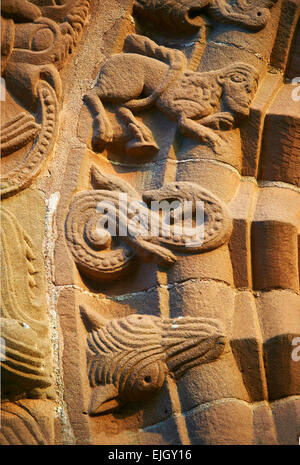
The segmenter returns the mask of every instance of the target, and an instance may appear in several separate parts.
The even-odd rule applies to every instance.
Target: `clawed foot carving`
[[[218,135],[211,129],[195,121],[188,119],[181,119],[178,124],[179,128],[183,135],[197,139],[202,142],[209,146],[215,151],[220,147],[222,142],[222,138]]]
[[[211,147],[216,153],[220,148],[223,141],[223,139],[219,136],[213,133],[210,134],[206,136],[202,139],[204,143]]]
[[[113,130],[110,122],[106,115],[98,115],[94,120],[94,129],[93,142],[93,146],[97,147],[102,144],[106,144],[112,142],[113,138]]]

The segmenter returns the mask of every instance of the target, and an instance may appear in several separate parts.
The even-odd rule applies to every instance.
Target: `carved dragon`
[[[270,17],[270,10],[277,2],[277,0],[176,0],[135,0],[134,12],[137,17],[155,24],[164,24],[168,30],[178,33],[178,31],[187,32],[192,32],[204,24],[201,16],[205,15],[215,21],[220,22],[234,24],[253,30],[258,30],[265,27]]]
[[[199,253],[217,248],[229,240],[232,229],[232,219],[225,204],[212,194],[195,183],[185,182],[178,182],[170,183],[157,190],[145,191],[142,197],[125,181],[114,176],[102,174],[100,170],[94,167],[91,171],[93,185],[97,189],[89,191],[83,191],[76,194],[70,205],[65,225],[67,244],[79,269],[92,278],[100,280],[111,280],[116,279],[133,265],[136,257],[149,262],[154,262],[164,266],[171,265],[177,259],[171,250],[192,253]],[[171,201],[175,199],[180,206],[186,201],[190,201],[193,216],[198,201],[203,211],[203,222],[199,229],[199,239],[193,242],[189,229],[181,229],[178,234],[178,225],[182,226],[182,216],[177,216],[174,208],[173,224],[169,225],[168,221],[160,217],[159,211],[150,210],[151,202]],[[118,226],[114,237],[102,222],[102,218],[107,219],[110,215]],[[122,199],[122,194],[128,195],[124,204],[129,205],[128,214],[132,217],[132,223],[123,210]],[[99,205],[107,205],[107,212],[100,210]],[[153,232],[152,224],[159,225],[158,230]],[[119,235],[120,230],[124,230],[124,234]]]

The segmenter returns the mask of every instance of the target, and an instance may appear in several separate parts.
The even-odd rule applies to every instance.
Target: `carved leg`
[[[178,124],[179,128],[183,135],[194,138],[198,139],[203,142],[211,146],[214,151],[220,145],[221,141],[220,136],[216,135],[212,129],[207,128],[201,124],[187,118],[181,118]]]
[[[97,147],[102,143],[107,144],[113,140],[113,130],[110,122],[100,98],[101,97],[98,92],[98,88],[90,93],[84,96],[84,100],[90,109],[94,117],[94,123],[93,145]]]
[[[234,118],[232,114],[228,112],[220,112],[202,119],[201,120],[201,124],[212,129],[221,130],[228,130],[232,129],[234,122]]]
[[[129,109],[123,107],[118,110],[118,114],[122,120],[126,123],[130,133],[130,139],[126,145],[126,151],[128,155],[139,156],[152,156],[156,154],[159,149],[154,139],[151,131],[142,123],[136,120],[133,114]]]

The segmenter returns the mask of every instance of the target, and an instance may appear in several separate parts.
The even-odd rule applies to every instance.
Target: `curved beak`
[[[93,388],[89,406],[89,416],[95,416],[110,412],[118,408],[121,404],[118,398],[118,389],[112,384],[100,386]]]

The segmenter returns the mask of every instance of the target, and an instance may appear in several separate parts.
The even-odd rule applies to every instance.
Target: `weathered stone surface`
[[[279,91],[266,116],[263,143],[263,153],[259,178],[265,181],[282,181],[299,187],[299,170],[297,156],[300,150],[299,131],[299,100],[292,96],[296,93],[294,84],[285,84]]]
[[[279,444],[284,445],[296,445],[299,441],[299,427],[300,423],[299,410],[299,395],[294,397],[288,398],[275,402],[271,406]]]
[[[190,434],[191,444],[216,445],[233,445],[237,444],[244,445],[250,445],[254,443],[254,436],[252,420],[252,406],[244,402],[233,399],[227,399],[205,404],[203,404],[185,415],[187,424]]]
[[[275,422],[272,416],[272,412],[270,407],[267,402],[259,403],[254,406],[253,413],[254,439],[256,445],[278,445],[277,433],[276,431]]]
[[[35,400],[23,399],[13,402],[9,402],[3,401],[1,405],[1,428],[0,435],[1,445],[54,445],[54,416],[55,405],[53,401]]]
[[[233,322],[232,337],[231,346],[248,392],[250,397],[253,402],[267,400],[268,396],[267,381],[264,362],[263,341],[254,297],[249,291],[241,291],[236,295],[235,304],[235,310]]]

